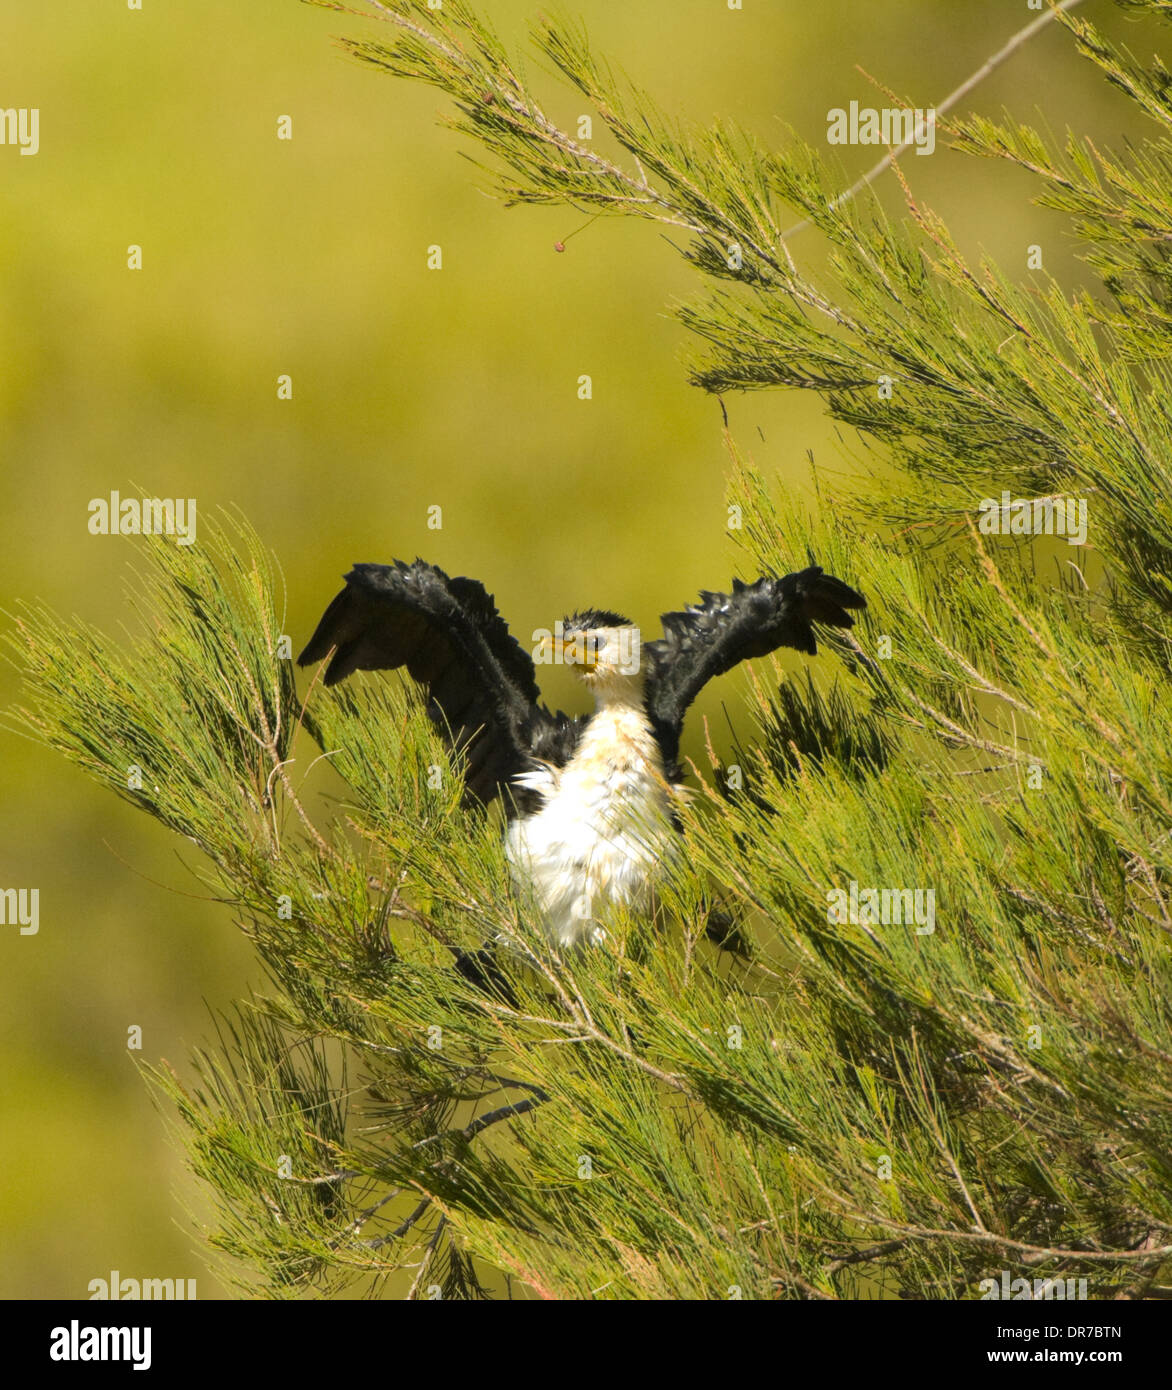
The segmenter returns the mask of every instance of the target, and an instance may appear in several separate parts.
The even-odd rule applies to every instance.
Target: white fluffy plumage
[[[666,779],[662,755],[642,704],[643,677],[607,660],[607,646],[619,647],[613,631],[601,630],[598,654],[572,662],[597,699],[597,709],[571,759],[561,770],[546,763],[519,775],[514,781],[544,797],[536,813],[512,821],[505,846],[515,880],[532,891],[548,932],[561,948],[602,941],[609,912],[615,906],[643,912],[652,908],[656,881],[677,851],[678,838],[672,826],[674,791]]]

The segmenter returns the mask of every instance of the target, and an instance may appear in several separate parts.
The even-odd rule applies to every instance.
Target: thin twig
[[[1014,53],[1060,14],[1076,7],[1083,0],[1061,0],[1058,4],[1015,33],[1009,41],[942,101],[933,108],[937,117],[951,109],[981,82],[1009,59]],[[906,140],[890,151],[848,189],[828,204],[829,209],[836,210],[866,188],[912,146],[915,140]],[[812,219],[805,218],[781,233],[783,242],[812,225]]]

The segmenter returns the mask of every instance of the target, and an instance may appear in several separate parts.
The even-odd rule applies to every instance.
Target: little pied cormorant
[[[483,584],[465,577],[453,578],[418,558],[413,564],[355,564],[298,660],[302,666],[332,655],[324,683],[333,686],[357,669],[405,669],[427,692],[427,709],[449,746],[464,756],[465,798],[485,805],[501,795],[508,821],[505,846],[515,882],[530,885],[550,936],[561,946],[600,940],[610,905],[645,912],[653,902],[656,879],[676,855],[674,809],[683,777],[678,752],[685,713],[704,684],[741,662],[785,647],[816,654],[814,623],[849,629],[865,601],[856,591],[816,567],[747,585],[734,579],[732,594],[701,592],[700,604],[662,616],[663,638],[641,644],[635,624],[613,611],[585,610],[565,619],[551,644],[593,693],[597,707],[592,715],[568,716],[540,704],[533,659],[510,633]]]

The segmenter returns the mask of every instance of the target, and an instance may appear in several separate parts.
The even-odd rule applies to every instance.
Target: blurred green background
[[[692,274],[652,225],[601,220],[553,252],[584,220],[572,210],[504,210],[437,118],[443,99],[343,59],[330,36],[382,28],[286,0],[147,0],[139,13],[117,0],[40,5],[0,0],[0,107],[39,107],[41,150],[33,159],[0,147],[0,602],[38,599],[115,631],[135,541],[87,534],[87,503],[116,489],[197,498],[200,515],[237,503],[280,557],[288,583],[287,630],[299,647],[351,562],[417,555],[483,579],[522,638],[577,606],[617,607],[645,625],[705,587],[725,587],[735,567],[723,500],[726,459],[718,404],[687,385],[680,361],[685,336],[666,309],[695,288]],[[0,1297],[84,1297],[90,1279],[109,1276],[197,1278],[200,1298],[218,1295],[183,1206],[198,1201],[125,1046],[128,1026],[143,1027],[143,1056],[179,1064],[210,1030],[207,1010],[238,998],[260,975],[225,911],[207,902],[170,837],[31,744],[4,734],[0,748],[0,887],[40,887],[40,934],[0,926]],[[827,110],[852,100],[884,105],[856,65],[921,106],[940,100],[1031,16],[1023,0],[747,1],[739,12],[719,0],[576,0],[593,40],[673,113],[699,123],[726,116],[776,145],[789,125],[824,149]],[[933,158],[906,160],[917,191],[950,219],[963,244],[1024,271],[1026,244],[1041,241],[1049,271],[1076,273],[1058,218],[1029,207],[1030,182],[1010,169],[960,160],[941,145]],[[1110,145],[1132,130],[1130,113],[1054,27],[974,94],[976,108],[1088,131]],[[729,400],[733,436],[767,473],[801,480],[810,448],[822,466],[845,470],[858,449],[835,436],[817,399],[780,393]],[[583,108],[530,54],[529,75],[555,119],[572,123]],[[491,0],[491,20],[516,50],[539,7],[521,0]],[[1084,12],[1146,50],[1157,41],[1100,0]],[[722,703],[737,723],[741,685],[734,674],[701,707],[723,731]],[[561,670],[545,680],[552,701],[583,707]],[[871,164],[875,150],[845,150],[844,185]],[[2,671],[0,703],[17,698],[18,679]],[[126,270],[129,244],[144,246],[144,269]],[[293,376],[294,400],[277,401],[279,373]],[[427,246],[442,245],[444,270],[427,270]],[[293,141],[276,140],[279,115],[293,117]],[[593,400],[576,398],[581,373],[593,376]],[[431,504],[443,506],[443,530],[426,528]],[[795,254],[821,255],[808,232]],[[697,719],[686,752],[703,745]]]

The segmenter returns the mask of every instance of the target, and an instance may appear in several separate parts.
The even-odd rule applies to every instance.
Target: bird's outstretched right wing
[[[745,659],[762,656],[784,646],[813,655],[817,653],[813,623],[849,628],[854,621],[848,610],[865,608],[865,599],[846,584],[813,566],[779,578],[764,577],[749,585],[734,579],[732,594],[700,593],[701,604],[661,616],[664,638],[642,644],[643,660],[647,662],[644,704],[661,748],[669,777],[679,778],[678,753],[684,715],[703,685]]]
[[[356,564],[346,577],[346,586],[332,601],[298,660],[302,666],[334,654],[325,674],[325,685],[334,685],[356,670],[403,668],[428,691],[428,710],[450,744],[466,755],[465,785],[470,796],[488,804],[517,773],[530,769],[534,755],[559,765],[568,760],[579,733],[579,722],[540,706],[533,660],[510,633],[483,584],[466,577],[453,578],[418,558],[413,564]]]

